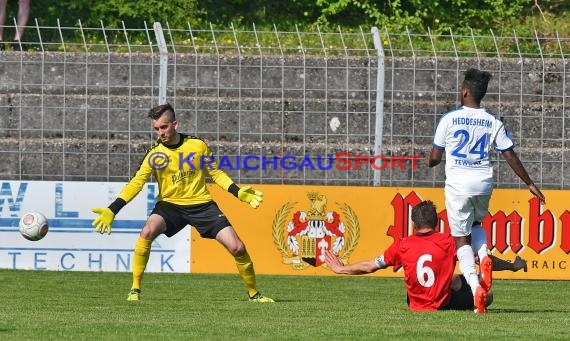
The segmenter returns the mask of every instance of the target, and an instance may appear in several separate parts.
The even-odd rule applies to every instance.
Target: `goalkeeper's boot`
[[[483,314],[487,312],[486,304],[487,296],[487,291],[480,285],[479,285],[476,290],[474,298],[474,308],[475,306],[474,312],[477,314]]]
[[[253,296],[249,297],[249,301],[251,302],[266,303],[271,303],[275,302],[274,300],[268,297],[264,296],[259,292],[258,292]]]
[[[131,289],[128,295],[127,300],[130,301],[139,301],[140,299],[140,289],[133,289],[135,288]]]
[[[513,271],[515,272],[521,269],[525,272],[529,271],[528,270],[527,265],[527,261],[523,259],[519,256],[518,255],[515,258],[514,262],[513,260]]]
[[[484,257],[480,264],[481,278],[480,284],[487,293],[491,288],[492,284],[492,261],[490,257]]]

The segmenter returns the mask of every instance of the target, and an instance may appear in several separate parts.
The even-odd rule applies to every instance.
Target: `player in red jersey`
[[[352,264],[343,264],[339,257],[327,250],[325,261],[332,271],[339,274],[348,274],[352,275],[367,274],[391,266],[395,269],[403,268],[409,308],[415,311],[430,311],[446,309],[455,309],[466,310],[474,308],[473,296],[465,280],[461,277],[454,274],[456,263],[456,248],[454,238],[450,235],[434,231],[438,220],[435,205],[430,201],[424,201],[413,207],[411,216],[416,234],[395,241],[383,254],[373,259],[367,260]],[[487,306],[492,302],[492,293],[487,296]]]

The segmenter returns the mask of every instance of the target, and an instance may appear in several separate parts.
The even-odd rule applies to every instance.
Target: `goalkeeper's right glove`
[[[94,226],[96,231],[102,234],[106,232],[110,235],[112,231],[111,226],[114,219],[115,215],[109,208],[103,207],[105,208],[93,208],[91,211],[99,215],[92,223],[92,226]]]

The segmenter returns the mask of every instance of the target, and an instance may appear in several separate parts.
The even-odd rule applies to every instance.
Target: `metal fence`
[[[162,56],[168,64],[164,97],[175,107],[183,131],[204,138],[219,157],[228,161],[225,171],[240,183],[324,184],[333,185],[443,186],[443,167],[428,169],[422,159],[413,167],[412,156],[428,157],[435,125],[441,113],[458,106],[458,91],[463,71],[470,66],[489,70],[493,76],[484,105],[503,117],[517,144],[517,151],[535,181],[544,188],[565,189],[570,182],[570,172],[566,170],[568,125],[568,86],[570,79],[566,58],[570,53],[570,37],[539,37],[497,36],[492,32],[487,36],[403,32],[397,33],[380,30],[293,32],[274,30],[224,30],[169,27],[166,23],[163,29],[168,54]],[[8,47],[0,54],[0,175],[3,180],[125,181],[133,175],[153,137],[145,112],[159,102],[161,56],[152,26],[138,29],[83,28],[80,21],[76,27],[27,27],[21,52]],[[496,184],[500,187],[520,187],[519,180],[502,160],[496,155]],[[374,155],[408,158],[402,164],[376,172],[370,164],[354,164]],[[263,170],[264,160],[277,160],[277,168],[270,161]],[[328,169],[330,156],[334,165]],[[341,154],[342,162],[334,159]]]

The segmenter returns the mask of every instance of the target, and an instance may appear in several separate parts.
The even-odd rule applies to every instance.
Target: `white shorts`
[[[482,222],[483,219],[487,213],[491,194],[474,195],[468,196],[450,195],[446,193],[445,197],[445,201],[447,212],[447,216],[450,227],[451,235],[455,237],[466,236],[471,235],[471,228],[474,221]]]

